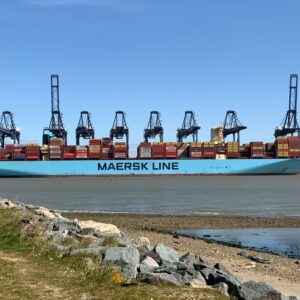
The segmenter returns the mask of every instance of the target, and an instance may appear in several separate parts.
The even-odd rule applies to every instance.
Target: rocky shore
[[[198,250],[192,253],[195,245],[191,245],[197,240],[175,236],[165,233],[157,233],[151,232],[153,236],[147,235],[147,231],[129,229],[121,231],[118,227],[109,223],[104,223],[93,220],[76,219],[66,218],[59,213],[48,209],[0,199],[0,207],[25,212],[22,222],[23,231],[44,244],[61,257],[81,254],[97,256],[100,265],[111,267],[114,271],[114,281],[119,284],[133,284],[141,282],[158,285],[190,286],[192,288],[202,287],[218,289],[227,296],[248,300],[261,299],[298,299],[292,296],[286,296],[278,290],[263,282],[257,281],[255,274],[251,280],[244,281],[225,266],[220,259],[212,260],[212,256],[206,256],[204,251],[199,254],[202,244],[197,244]],[[216,253],[215,259],[220,257],[220,253]],[[249,258],[240,256],[242,260]],[[185,248],[189,250],[184,253]]]

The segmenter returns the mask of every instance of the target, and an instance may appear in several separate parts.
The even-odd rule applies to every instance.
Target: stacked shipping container
[[[101,154],[101,158],[106,160],[113,159],[113,143],[111,138],[103,138],[102,141]]]
[[[113,158],[116,159],[124,159],[128,158],[128,148],[125,142],[117,142],[114,144],[113,151]]]
[[[214,142],[204,142],[203,145],[203,158],[215,158],[216,156],[216,148]]]
[[[88,154],[88,158],[91,159],[100,159],[101,157],[101,139],[92,139],[89,141]],[[82,151],[82,155],[84,155],[83,153]]]
[[[237,142],[227,142],[226,145],[226,157],[229,158],[239,158],[240,156],[239,143]]]
[[[60,138],[51,138],[50,140],[48,149],[49,153],[49,159],[52,160],[60,160],[62,157],[62,147],[64,144],[64,140]]]
[[[137,151],[138,155],[138,158],[143,159],[151,159],[151,143],[147,142],[142,142],[138,147]]]
[[[274,143],[266,143],[265,146],[265,158],[272,158],[276,156],[275,145]]]
[[[152,145],[152,159],[161,159],[165,158],[165,146],[163,142],[154,142]]]
[[[75,158],[79,160],[82,159],[88,159],[88,146],[76,146]]]
[[[286,136],[281,136],[276,138],[276,157],[279,158],[288,158],[289,154],[289,150],[288,139]]]
[[[67,160],[70,159],[75,159],[75,153],[76,147],[74,146],[62,146],[62,158]]]
[[[198,159],[203,157],[203,150],[202,143],[198,142],[198,143],[193,142],[192,144],[191,142],[190,149],[190,158],[198,158]]]
[[[27,145],[25,146],[26,160],[39,160],[40,158],[40,147],[37,145]]]
[[[15,145],[13,148],[13,160],[25,160],[26,158],[26,150],[24,145]]]
[[[170,142],[166,142],[165,145],[165,158],[168,159],[177,159],[178,157],[177,148],[177,144],[173,142],[174,143]]]
[[[288,141],[289,157],[291,158],[295,158],[300,157],[300,141],[299,137],[290,136],[288,137]]]
[[[264,146],[263,142],[251,142],[250,144],[251,154],[251,158],[264,158]]]

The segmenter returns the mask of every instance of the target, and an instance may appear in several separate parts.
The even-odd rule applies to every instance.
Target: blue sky
[[[287,109],[289,74],[300,72],[300,0],[185,0],[2,0],[0,8],[0,110],[12,110],[15,114],[15,120],[22,133],[22,140],[41,142],[42,129],[50,123],[50,74],[60,74],[60,96],[64,122],[69,134],[69,143],[75,143],[74,133],[79,117],[79,111],[84,110],[92,111],[92,120],[98,137],[108,136],[116,109],[127,112],[127,121],[130,131],[130,140],[133,146],[142,140],[143,130],[147,124],[150,110],[161,111],[166,141],[175,141],[176,129],[181,126],[185,110],[194,110],[200,127],[199,141],[209,140],[211,127],[222,122],[228,109],[236,110],[240,119],[248,128],[242,135],[241,141],[259,140],[272,141],[274,129],[282,120]]]

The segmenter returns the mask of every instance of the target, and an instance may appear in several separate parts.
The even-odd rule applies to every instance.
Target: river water
[[[300,216],[300,176],[183,176],[171,177],[153,176],[155,177],[116,177],[112,178],[104,177],[27,178],[0,178],[0,196],[12,199],[61,210],[98,211],[125,212],[155,214],[232,214],[266,216]]]

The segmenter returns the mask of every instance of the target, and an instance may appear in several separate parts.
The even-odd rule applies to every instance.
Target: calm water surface
[[[300,258],[300,228],[252,228],[248,229],[215,229],[193,230],[181,230],[179,233],[198,238],[228,243],[265,252],[272,252],[283,256],[287,256],[296,258]]]
[[[261,215],[270,216],[279,215],[300,216],[300,176],[191,176],[179,177],[117,177],[113,178],[99,177],[40,178],[0,178],[0,196],[44,206],[55,209],[66,210],[79,210],[125,212],[139,212],[151,214],[223,214]]]

